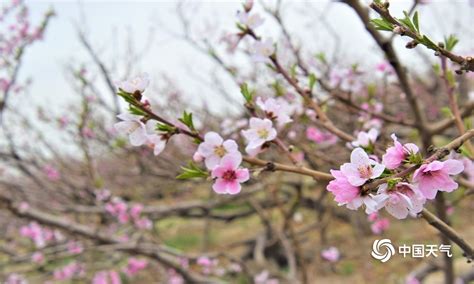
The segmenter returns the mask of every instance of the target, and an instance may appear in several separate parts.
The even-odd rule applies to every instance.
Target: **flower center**
[[[266,139],[268,137],[269,133],[267,129],[259,129],[257,132],[257,133],[261,139]]]
[[[215,146],[214,151],[214,153],[218,156],[222,158],[227,152],[223,145],[218,145],[220,146]]]
[[[236,174],[234,170],[228,170],[222,175],[222,179],[229,181],[232,181],[236,179]]]
[[[372,176],[372,167],[369,165],[361,165],[363,166],[359,166],[358,169],[360,176],[360,177],[368,179]]]
[[[134,126],[132,126],[127,130],[127,134],[129,135],[136,130],[141,126],[138,122],[134,122],[133,125]]]

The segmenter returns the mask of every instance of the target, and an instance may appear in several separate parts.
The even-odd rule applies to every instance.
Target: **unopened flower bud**
[[[252,0],[247,0],[243,5],[245,12],[247,12],[251,11],[252,7],[253,7],[254,1]]]
[[[415,41],[411,41],[406,44],[406,48],[411,49],[415,48],[418,44],[419,43]]]

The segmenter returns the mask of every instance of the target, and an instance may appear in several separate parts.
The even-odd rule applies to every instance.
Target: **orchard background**
[[[474,88],[473,1],[370,1],[348,0],[340,1],[152,2],[44,2],[14,0],[0,2],[0,282],[5,283],[267,283],[469,283],[474,280],[473,222],[474,164],[473,131]],[[388,256],[387,245],[373,246],[380,239],[389,239],[396,247],[418,245],[437,247],[435,255],[415,257],[398,253]]]

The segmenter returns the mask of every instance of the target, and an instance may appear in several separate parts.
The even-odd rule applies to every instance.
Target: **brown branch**
[[[426,209],[422,209],[421,216],[431,225],[437,229],[460,247],[464,252],[464,256],[471,260],[474,259],[474,250],[471,245],[458,234],[454,229],[437,217],[432,213]]]
[[[421,136],[423,144],[423,148],[426,149],[432,144],[432,138],[426,127],[425,118],[418,101],[410,86],[407,74],[405,69],[401,64],[393,46],[389,39],[385,39],[375,28],[370,22],[369,13],[368,9],[362,6],[358,0],[344,0],[343,2],[353,8],[363,23],[366,29],[373,38],[384,53],[394,70],[398,78],[401,88],[406,95],[409,104],[415,117],[415,125]]]
[[[418,33],[406,28],[399,20],[395,18],[391,15],[387,5],[383,3],[376,3],[374,2],[370,4],[370,7],[382,17],[388,21],[395,26],[401,28],[401,35],[409,37],[418,43],[422,42],[422,35]],[[474,59],[470,56],[464,57],[454,54],[443,47],[439,45],[424,45],[428,48],[435,51],[438,54],[440,54],[448,58],[452,61],[460,65],[462,70],[470,71],[474,71]]]
[[[164,253],[168,249],[164,246],[141,242],[127,245],[120,239],[108,233],[105,233],[71,221],[60,217],[43,212],[33,208],[21,208],[9,198],[5,196],[0,196],[0,200],[7,204],[9,210],[15,215],[19,217],[31,219],[45,225],[61,229],[73,234],[79,235],[99,243],[106,244],[123,244],[116,249],[129,253],[142,255],[153,259],[161,263],[165,266],[175,269],[179,273],[188,281],[192,283],[221,283],[216,280],[210,279],[194,273],[183,268],[179,265],[175,259]]]

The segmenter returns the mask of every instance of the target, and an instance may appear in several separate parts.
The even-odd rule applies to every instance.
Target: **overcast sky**
[[[36,22],[48,8],[53,7],[57,15],[51,22],[43,41],[36,44],[28,50],[21,74],[22,78],[32,78],[33,82],[28,94],[19,95],[15,100],[25,100],[24,96],[28,96],[28,100],[43,106],[53,106],[72,101],[77,95],[72,92],[65,75],[65,66],[73,62],[90,62],[90,58],[79,43],[77,35],[77,27],[82,29],[107,63],[118,61],[123,55],[126,34],[132,34],[135,47],[139,50],[144,47],[149,40],[150,31],[154,31],[152,45],[143,58],[142,64],[137,66],[136,71],[148,72],[152,77],[164,72],[171,78],[181,83],[189,96],[195,97],[210,96],[212,110],[219,111],[222,107],[222,100],[214,100],[207,87],[188,74],[190,68],[195,73],[205,74],[210,71],[210,61],[184,42],[169,34],[181,32],[176,15],[176,1],[27,1]],[[305,41],[305,45],[316,51],[332,52],[331,46],[325,43],[331,39],[317,23],[323,10],[325,18],[339,35],[346,58],[369,65],[381,60],[381,56],[353,11],[343,4],[320,0],[316,1],[296,2],[284,1],[284,20],[292,31]],[[473,27],[473,9],[467,1],[433,0],[429,5],[420,6],[421,16],[420,20],[423,30],[438,41],[449,32],[459,30],[456,26]],[[210,31],[215,43],[225,31],[235,31],[235,13],[240,7],[240,1],[208,1],[193,5],[189,4],[188,15],[196,26],[197,32]],[[416,66],[416,53],[402,48],[407,40],[400,39],[395,42],[404,63],[410,66]],[[472,27],[470,32],[462,30],[462,34],[458,34],[461,40],[458,51],[474,50]],[[402,10],[410,8],[413,1],[393,0],[391,7],[394,14],[400,15]],[[269,18],[259,30],[263,34],[277,35],[277,31],[272,27],[272,22]],[[230,93],[240,96],[233,85],[229,84]]]

